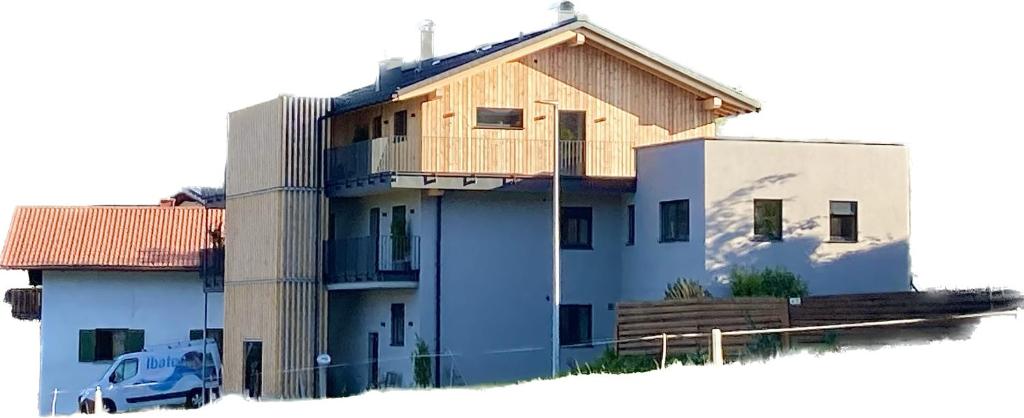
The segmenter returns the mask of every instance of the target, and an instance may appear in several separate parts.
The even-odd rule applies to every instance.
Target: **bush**
[[[709,298],[712,296],[710,292],[697,282],[685,278],[681,278],[670,284],[669,284],[665,292],[665,300],[680,300],[702,298]]]
[[[646,355],[640,355],[620,356],[615,350],[608,348],[599,359],[582,365],[578,365],[571,371],[563,374],[579,375],[600,374],[619,374],[645,372],[658,369],[660,365],[660,356]],[[707,362],[708,356],[706,351],[700,349],[696,352],[678,354],[667,356],[666,365],[679,364],[686,364],[701,365]]]
[[[748,268],[736,268],[730,274],[730,281],[731,289],[733,297],[755,297],[759,296],[789,298],[794,297],[804,297],[808,295],[807,285],[798,276],[781,267],[776,268],[766,268],[760,271]]]
[[[412,358],[414,369],[414,378],[416,386],[423,388],[431,386],[431,359],[429,349],[425,341],[417,335],[417,339],[415,349],[413,353]]]

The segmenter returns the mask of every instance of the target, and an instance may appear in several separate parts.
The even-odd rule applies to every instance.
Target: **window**
[[[627,205],[627,238],[626,245],[635,245],[635,205]]]
[[[379,138],[383,136],[382,125],[382,120],[381,116],[377,116],[373,118],[371,126],[371,134],[372,138]]]
[[[395,112],[394,115],[393,135],[396,141],[402,141],[407,134],[407,112],[403,110],[404,111]]]
[[[401,303],[391,304],[391,340],[390,345],[399,347],[404,346],[405,332],[405,306]]]
[[[560,234],[560,240],[561,248],[568,249],[592,249],[592,208],[588,207],[561,207]]]
[[[689,241],[689,200],[675,200],[675,201],[660,202],[660,242]]]
[[[116,329],[89,329],[79,331],[79,362],[110,361],[124,353],[137,352],[142,350],[144,346],[144,330]]]
[[[560,346],[583,345],[590,345],[592,342],[592,310],[591,305],[560,305],[559,322]]]
[[[754,239],[764,241],[778,241],[782,239],[782,200],[754,199]]]
[[[830,237],[831,241],[840,242],[857,242],[857,202],[847,201],[830,201]]]
[[[477,127],[482,128],[515,129],[519,129],[523,128],[523,110],[510,108],[489,108],[477,107]]]
[[[353,142],[358,142],[365,141],[369,139],[369,126],[364,124],[354,126],[353,138]]]
[[[217,345],[218,353],[223,359],[223,329],[217,328],[207,328],[207,338],[213,338]],[[203,329],[192,329],[189,334],[189,339],[193,341],[202,340],[203,336]]]
[[[109,380],[112,383],[119,383],[135,377],[138,372],[138,359],[127,359],[118,364],[117,366],[111,374]]]

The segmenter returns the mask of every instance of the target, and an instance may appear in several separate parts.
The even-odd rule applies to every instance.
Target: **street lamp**
[[[551,336],[552,346],[551,373],[552,377],[557,376],[559,369],[560,341],[559,329],[560,321],[560,209],[560,166],[559,162],[560,156],[558,120],[559,105],[557,101],[551,100],[539,100],[535,103],[553,106],[553,118],[554,130],[552,181],[552,258],[553,262],[552,271],[552,321]]]

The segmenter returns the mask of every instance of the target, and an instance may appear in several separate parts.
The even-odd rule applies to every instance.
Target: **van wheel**
[[[104,410],[108,413],[112,414],[117,412],[116,410],[116,406],[112,400],[108,399],[103,399],[103,404]]]
[[[185,409],[195,409],[199,407],[204,404],[203,393],[200,389],[196,389],[188,392],[185,405]]]

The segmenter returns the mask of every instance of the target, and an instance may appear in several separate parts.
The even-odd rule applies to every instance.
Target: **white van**
[[[109,412],[118,412],[172,405],[182,405],[188,408],[195,408],[204,404],[214,397],[219,397],[221,384],[221,361],[216,342],[209,338],[206,342],[206,378],[205,393],[200,372],[203,367],[203,341],[199,340],[166,345],[146,347],[142,352],[128,353],[118,356],[98,381],[82,390],[78,399],[80,412],[93,413],[96,387],[100,388],[104,408]]]

